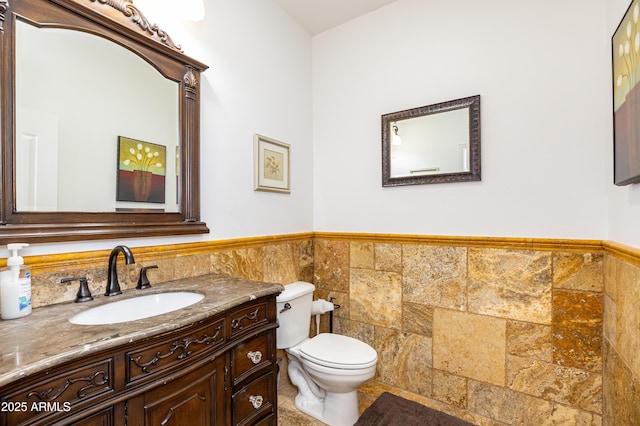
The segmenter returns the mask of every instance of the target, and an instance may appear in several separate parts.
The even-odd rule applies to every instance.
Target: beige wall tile
[[[510,389],[523,393],[564,404],[580,409],[600,414],[602,413],[602,375],[574,368],[564,367],[535,360],[508,355],[507,382]]]
[[[623,359],[619,356],[609,342],[605,342],[604,357],[604,374],[606,379],[603,384],[604,412],[604,424],[607,426],[630,425],[638,424],[640,417],[640,379],[630,371]]]
[[[374,244],[369,242],[350,242],[350,268],[357,268],[374,269]]]
[[[403,277],[403,297],[405,301],[415,303],[461,310],[466,310],[467,248],[418,245],[403,245],[402,251]]]
[[[552,326],[509,320],[507,324],[506,334],[507,338],[507,354],[536,359],[547,362],[553,362],[552,333]]]
[[[387,384],[400,387],[410,392],[425,396],[431,396],[432,382],[432,340],[423,336],[409,333],[405,333],[381,327],[375,327],[375,348],[378,354],[378,362],[376,378],[380,381]]]
[[[640,377],[640,331],[640,268],[625,262],[619,265],[618,271],[616,312],[617,310],[617,336],[615,344],[616,350],[630,369],[633,374]]]
[[[218,273],[222,273],[246,279],[259,280],[263,280],[263,248],[247,248],[211,253],[211,259],[213,272]]]
[[[553,408],[553,403],[516,392],[507,388],[495,386],[485,383],[469,380],[468,386],[469,388],[469,409],[479,414],[496,420],[508,425],[520,425],[524,426],[539,425],[542,420],[548,418]]]
[[[389,328],[402,329],[402,311],[401,307],[402,297],[402,276],[396,273],[353,268],[351,272],[350,285],[350,318],[354,320]]]
[[[374,245],[375,263],[375,269],[377,270],[402,273],[402,246],[399,244],[393,244],[377,243]]]
[[[402,303],[402,331],[419,334],[423,335],[427,337],[432,337],[433,323],[433,308],[428,306],[410,303]]]
[[[300,258],[299,248],[296,244],[290,243],[267,246],[264,249],[264,270],[263,279],[266,281],[287,284],[297,281],[300,274]]]
[[[169,259],[168,265],[164,259],[160,262],[155,262],[159,267],[158,272],[161,274],[173,275],[173,279],[187,278],[207,274],[212,272],[212,264],[210,254],[199,254],[187,256],[179,256],[173,259]],[[246,252],[246,262],[251,263],[253,258],[261,259],[262,250]],[[149,277],[152,283],[156,280],[151,278],[154,271],[150,271]],[[165,269],[170,269],[173,268],[173,274],[166,272]],[[146,262],[147,266],[152,263]]]
[[[604,255],[599,253],[557,252],[553,254],[553,280],[554,288],[558,288],[580,290],[598,292],[602,292],[604,288],[604,278],[603,274],[604,262]]]
[[[602,420],[599,415],[589,412],[565,406],[511,390],[469,380],[469,408],[476,413],[492,418],[504,424],[516,426],[554,426],[558,425],[577,426],[598,426],[602,424]]]
[[[502,386],[505,385],[506,321],[502,319],[459,312],[442,309],[435,309],[433,324],[433,364],[435,368],[454,374]]]
[[[615,302],[609,297],[605,295],[603,299],[604,303],[603,322],[603,338],[609,340],[614,343],[616,338],[617,332],[617,310]]]
[[[462,377],[453,375],[441,370],[433,369],[433,388],[432,397],[438,400],[460,408],[467,408],[467,379]]]
[[[373,347],[375,347],[375,326],[370,324],[341,318],[337,318],[334,323],[334,332],[340,334],[355,338],[368,344]]]
[[[348,241],[325,240],[316,240],[314,246],[314,284],[318,288],[343,292],[349,292],[349,267],[350,245]]]
[[[618,266],[621,261],[612,256],[606,255],[604,261],[604,290],[607,295],[615,302],[617,299],[617,276]]]
[[[483,249],[469,248],[469,273],[468,300],[469,312],[544,324],[551,324],[552,316],[552,296],[551,253],[547,252],[499,249]]]

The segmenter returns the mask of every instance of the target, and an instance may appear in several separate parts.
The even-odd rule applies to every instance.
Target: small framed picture
[[[290,193],[290,145],[255,133],[254,138],[254,190]]]

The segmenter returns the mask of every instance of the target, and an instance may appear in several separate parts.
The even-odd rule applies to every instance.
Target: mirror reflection
[[[471,97],[388,114],[382,116],[383,150],[383,186],[390,186],[480,180],[480,116],[479,103],[480,95]]]
[[[464,108],[458,110],[392,122],[389,130],[392,134],[391,153],[391,176],[394,177],[463,172],[469,171],[469,133],[467,129],[467,124],[469,120],[469,108]]]
[[[15,158],[16,210],[28,212],[50,212],[179,211],[178,181],[179,109],[179,84],[166,78],[142,58],[123,47],[98,36],[83,32],[56,28],[39,28],[18,20],[16,24],[16,104]],[[137,170],[148,172],[140,183]],[[135,195],[136,187],[145,187]]]

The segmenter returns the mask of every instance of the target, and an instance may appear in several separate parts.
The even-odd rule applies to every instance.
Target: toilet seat
[[[377,364],[377,353],[371,346],[359,340],[346,336],[328,333],[322,333],[304,342],[299,348],[299,353],[302,358],[319,365],[332,368],[352,370],[368,368]]]

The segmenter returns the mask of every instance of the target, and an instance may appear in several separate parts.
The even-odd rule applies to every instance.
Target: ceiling
[[[397,0],[275,0],[285,11],[313,36],[386,5],[392,3]]]

